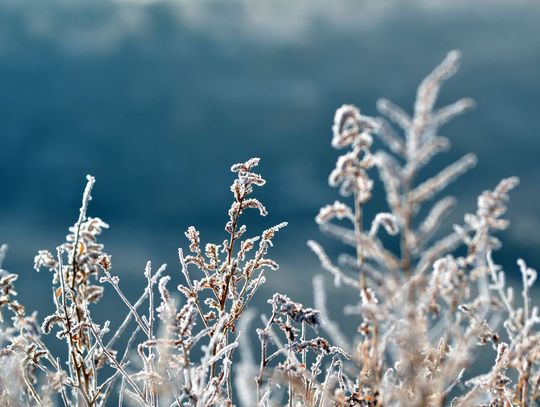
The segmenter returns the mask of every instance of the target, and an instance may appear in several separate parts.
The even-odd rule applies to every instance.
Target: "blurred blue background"
[[[462,70],[443,89],[440,106],[467,95],[476,99],[479,107],[442,129],[453,142],[453,149],[429,166],[434,172],[470,150],[479,156],[479,165],[449,189],[461,200],[449,224],[462,220],[463,212],[475,210],[476,196],[505,176],[518,175],[523,182],[513,194],[509,214],[513,226],[502,235],[505,247],[495,257],[516,278],[515,258],[524,256],[533,267],[540,267],[540,190],[540,145],[538,119],[540,115],[540,2],[532,0],[492,1],[341,1],[124,2],[69,0],[0,0],[0,240],[11,246],[4,267],[21,275],[18,286],[23,301],[42,316],[51,309],[50,274],[33,272],[33,257],[38,249],[55,249],[76,219],[87,172],[98,179],[88,214],[101,217],[112,226],[102,239],[113,260],[113,267],[132,297],[142,290],[144,262],[168,263],[170,272],[178,276],[177,247],[188,247],[183,233],[190,224],[200,228],[203,242],[223,240],[232,179],[230,165],[256,155],[262,158],[260,169],[269,184],[256,193],[271,212],[266,219],[249,218],[252,234],[286,219],[290,226],[277,237],[273,257],[282,265],[259,295],[258,307],[276,289],[311,304],[311,277],[321,269],[304,242],[313,237],[326,243],[313,221],[319,207],[339,197],[326,183],[338,153],[330,148],[330,129],[335,109],[343,103],[354,103],[368,114],[375,114],[375,100],[382,95],[411,110],[418,82],[454,47],[463,50]],[[379,193],[367,208],[370,214],[385,208]]]

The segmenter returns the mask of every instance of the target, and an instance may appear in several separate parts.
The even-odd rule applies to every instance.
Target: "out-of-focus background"
[[[338,153],[330,147],[330,129],[335,109],[344,103],[354,103],[368,114],[375,114],[376,99],[381,95],[411,110],[418,82],[454,47],[463,51],[462,70],[442,89],[441,106],[466,95],[476,99],[479,107],[445,127],[443,133],[453,141],[453,148],[429,167],[434,172],[470,150],[479,156],[479,165],[448,190],[461,200],[446,230],[475,208],[476,196],[504,176],[519,175],[523,182],[513,194],[508,216],[513,226],[501,236],[505,246],[495,257],[511,275],[518,276],[514,259],[524,256],[533,267],[540,267],[540,160],[539,118],[540,114],[540,4],[537,0],[479,1],[362,1],[352,0],[139,2],[95,0],[1,0],[0,11],[0,240],[11,246],[4,267],[21,275],[17,288],[28,308],[40,310],[41,317],[51,310],[50,274],[33,270],[33,257],[40,248],[52,250],[64,240],[68,227],[76,221],[87,172],[97,179],[89,214],[100,217],[112,225],[102,238],[113,260],[113,268],[132,297],[142,290],[144,262],[167,263],[172,274],[178,276],[177,247],[188,247],[183,233],[190,224],[199,227],[203,241],[222,242],[230,202],[231,164],[257,155],[262,159],[260,170],[269,182],[257,194],[270,210],[267,218],[248,217],[252,233],[286,219],[290,226],[277,237],[273,255],[282,268],[271,276],[256,305],[264,309],[264,299],[277,289],[309,304],[311,300],[311,277],[322,270],[304,242],[313,237],[326,243],[313,221],[319,207],[339,197],[326,183]],[[384,202],[378,194],[367,208],[369,215],[384,208]]]

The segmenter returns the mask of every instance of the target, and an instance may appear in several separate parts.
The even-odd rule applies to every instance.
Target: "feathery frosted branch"
[[[435,176],[422,183],[412,191],[410,197],[411,201],[417,204],[432,198],[437,193],[444,189],[453,181],[458,177],[476,165],[477,160],[475,154],[467,154],[457,161],[444,169]]]

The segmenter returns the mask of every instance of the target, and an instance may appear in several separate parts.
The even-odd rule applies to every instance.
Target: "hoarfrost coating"
[[[95,179],[89,175],[77,220],[55,251],[40,250],[34,258],[34,268],[50,270],[53,312],[44,316],[28,312],[16,298],[17,275],[0,269],[0,404],[7,406],[105,406],[113,402],[111,394],[118,393],[118,405],[159,406],[302,406],[535,406],[540,398],[540,314],[529,293],[538,273],[519,258],[516,268],[523,278],[519,299],[492,254],[503,244],[494,234],[510,226],[504,216],[510,193],[520,182],[513,176],[480,194],[476,208],[465,215],[461,224],[445,225],[444,220],[457,202],[451,195],[438,198],[450,183],[477,164],[475,156],[468,154],[421,183],[417,174],[438,155],[451,147],[449,139],[438,134],[441,126],[475,105],[468,97],[438,109],[435,104],[442,84],[458,71],[460,52],[454,50],[420,83],[412,115],[385,98],[376,104],[383,117],[368,117],[350,103],[337,109],[332,129],[331,146],[341,151],[328,183],[338,189],[343,199],[322,207],[315,219],[322,232],[344,243],[346,252],[333,259],[316,240],[307,243],[338,289],[354,292],[357,302],[344,306],[342,314],[355,324],[357,335],[346,335],[342,329],[343,317],[332,316],[326,306],[331,299],[327,291],[328,276],[313,276],[314,308],[298,303],[285,294],[275,293],[259,315],[250,304],[268,274],[279,269],[278,262],[268,256],[277,234],[287,225],[285,221],[254,235],[243,222],[245,210],[268,217],[268,210],[253,194],[267,182],[254,169],[261,163],[258,157],[233,165],[232,202],[226,216],[223,241],[205,243],[198,229],[191,225],[185,233],[188,249],[178,248],[179,273],[167,273],[166,265],[156,268],[149,260],[140,270],[146,284],[136,301],[129,300],[113,267],[113,260],[98,239],[109,226],[99,218],[87,216]],[[94,309],[108,291],[107,286],[125,304],[125,318],[115,327]],[[379,208],[370,220],[366,215],[375,183],[382,182],[389,208]],[[483,368],[475,358],[480,347],[492,347],[493,365],[476,377],[472,372]],[[63,345],[63,351],[53,354],[43,338],[47,336]],[[0,268],[6,255],[7,245],[0,246]],[[258,345],[253,347],[249,333],[257,333]],[[373,152],[377,137],[385,147]]]

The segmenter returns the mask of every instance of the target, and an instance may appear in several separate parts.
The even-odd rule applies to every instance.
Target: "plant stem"
[[[362,267],[365,259],[362,246],[360,242],[360,236],[362,232],[362,204],[358,196],[358,192],[354,192],[354,227],[355,235],[357,240],[356,245],[357,263],[360,270],[361,268],[360,284],[363,289],[367,289],[367,278],[365,269]]]

